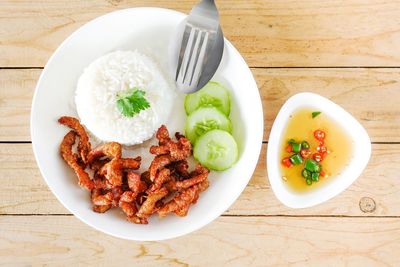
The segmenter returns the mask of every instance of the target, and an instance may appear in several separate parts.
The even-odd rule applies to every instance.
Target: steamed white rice
[[[154,61],[145,55],[135,51],[116,51],[100,57],[89,65],[79,79],[77,86],[75,100],[78,114],[81,121],[92,134],[102,141],[114,141],[128,145],[138,144],[152,137],[157,128],[162,124],[166,123],[170,113],[175,95],[173,90],[165,79],[162,72]],[[150,104],[150,108],[142,111],[132,117],[126,117],[121,114],[116,105],[118,93],[126,92],[135,87],[137,87],[146,92],[145,97]]]

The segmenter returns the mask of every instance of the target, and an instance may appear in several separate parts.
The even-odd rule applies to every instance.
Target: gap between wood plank
[[[33,69],[44,69],[44,67],[39,67],[34,66],[30,67],[0,67],[0,70],[4,69],[7,70],[14,70],[12,69],[21,70],[19,69],[23,70],[28,69],[26,70]]]
[[[29,141],[0,141],[0,144],[30,144],[33,142]]]

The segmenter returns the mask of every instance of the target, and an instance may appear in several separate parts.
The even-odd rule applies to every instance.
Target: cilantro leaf
[[[312,118],[314,118],[321,114],[321,112],[319,111],[314,111],[316,112],[312,112]]]
[[[122,113],[121,114],[127,117],[132,117],[137,114],[141,111],[146,109],[150,107],[149,103],[144,96],[146,92],[137,88],[133,88],[131,92],[118,95],[117,106],[118,110]]]

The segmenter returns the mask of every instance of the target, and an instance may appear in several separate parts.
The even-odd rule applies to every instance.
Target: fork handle
[[[213,11],[218,12],[216,6],[216,5],[214,0],[203,0],[194,7],[200,7],[205,9],[209,11]]]

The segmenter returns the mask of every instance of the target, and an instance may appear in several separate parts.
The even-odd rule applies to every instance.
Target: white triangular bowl
[[[351,185],[361,174],[365,168],[370,158],[371,152],[371,141],[366,131],[356,119],[341,107],[328,99],[319,95],[312,93],[299,93],[288,99],[279,112],[276,118],[271,131],[269,139],[267,155],[267,165],[269,181],[273,191],[277,198],[285,205],[291,208],[305,208],[317,205],[330,199],[341,193]],[[311,108],[322,112],[343,127],[353,142],[353,155],[349,163],[341,173],[319,188],[303,193],[291,191],[284,183],[280,169],[280,160],[281,138],[287,124],[289,117],[293,112],[302,107]]]

